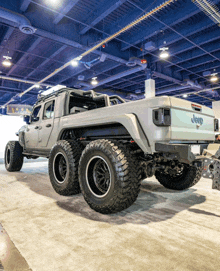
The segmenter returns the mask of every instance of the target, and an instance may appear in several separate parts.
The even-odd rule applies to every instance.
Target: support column
[[[153,79],[149,79],[145,80],[145,99],[155,97],[155,80]]]

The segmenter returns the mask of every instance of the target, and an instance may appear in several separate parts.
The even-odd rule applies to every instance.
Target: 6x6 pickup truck
[[[49,158],[49,175],[51,183],[57,194],[69,196],[82,192],[84,198],[91,208],[98,212],[105,214],[118,212],[132,205],[138,196],[141,180],[154,175],[163,186],[170,189],[179,190],[186,189],[196,184],[202,176],[217,180],[219,179],[219,144],[213,144],[215,137],[215,133],[218,129],[218,121],[214,117],[212,109],[184,100],[166,96],[150,98],[132,102],[126,102],[118,96],[110,96],[103,94],[98,94],[91,90],[85,91],[75,89],[65,88],[54,93],[40,98],[34,106],[31,116],[26,119],[27,124],[19,130],[19,141],[9,141],[5,150],[5,166],[8,171],[19,171],[22,167],[24,157],[30,158],[45,157]]]

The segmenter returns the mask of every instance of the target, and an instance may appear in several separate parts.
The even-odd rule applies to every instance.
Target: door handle
[[[51,124],[47,124],[46,127],[51,127]]]
[[[36,126],[35,129],[39,129],[39,126]]]

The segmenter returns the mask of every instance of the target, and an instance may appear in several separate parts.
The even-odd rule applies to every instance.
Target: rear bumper
[[[220,190],[220,144],[215,143],[211,144],[201,144],[201,151],[200,155],[196,155],[191,152],[191,148],[190,145],[182,144],[172,144],[156,143],[155,146],[156,151],[165,153],[169,154],[171,159],[178,159],[180,162],[189,164],[195,161],[201,161],[203,166],[203,168],[202,177],[205,178],[212,179],[213,185],[212,183],[212,188],[215,189]]]
[[[208,144],[198,144],[201,146],[200,153],[201,154],[195,155],[191,150],[191,146],[188,144],[179,144],[161,143],[156,143],[155,145],[155,149],[157,152],[161,152],[169,154],[173,154],[169,157],[171,157],[171,159],[176,159],[183,163],[185,163],[189,164],[198,159],[197,156],[201,155],[203,151],[203,150],[207,148]]]

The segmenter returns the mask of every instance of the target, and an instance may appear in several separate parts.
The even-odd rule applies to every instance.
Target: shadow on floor
[[[103,215],[96,212],[91,209],[84,200],[83,196],[81,194],[70,197],[59,196],[53,189],[50,183],[47,171],[47,163],[39,163],[37,167],[25,167],[21,172],[11,173],[4,171],[0,171],[1,174],[5,174],[16,177],[17,181],[20,182],[25,183],[31,190],[40,195],[54,199],[59,207],[71,213],[85,218],[91,220],[105,222],[115,224],[131,223],[138,224],[147,224],[151,222],[157,222],[170,219],[178,213],[186,209],[192,212],[203,213],[203,214],[216,216],[215,214],[209,213],[199,210],[190,208],[195,205],[203,203],[206,199],[205,196],[197,194],[196,189],[192,188],[184,191],[177,191],[166,189],[154,179],[146,180],[143,181],[141,187],[141,191],[135,203],[127,209],[119,213],[108,215]]]

